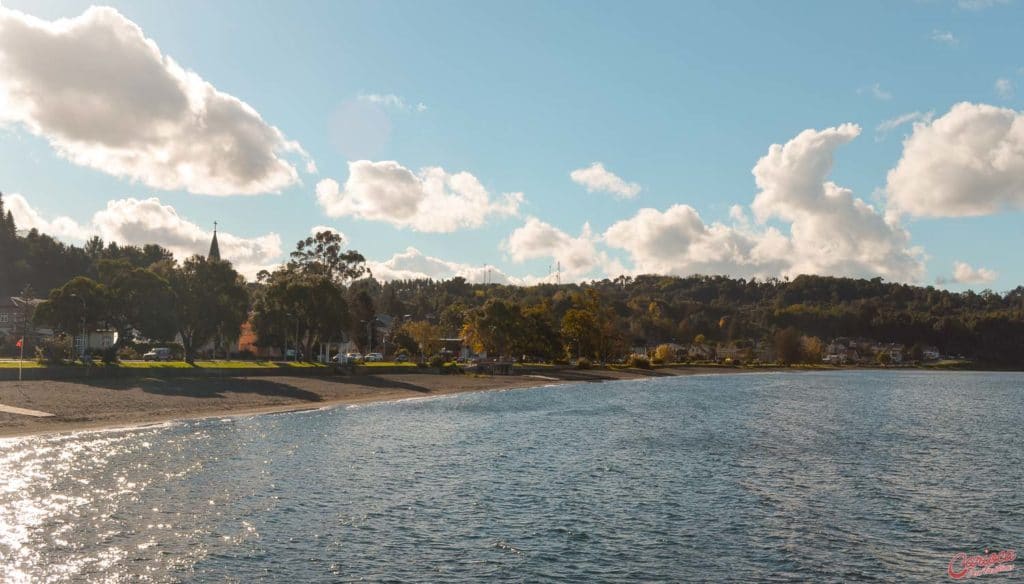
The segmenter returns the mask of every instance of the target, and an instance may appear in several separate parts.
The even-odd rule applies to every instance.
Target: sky
[[[180,257],[206,252],[215,220],[223,256],[248,276],[282,263],[297,241],[323,228],[340,232],[380,279],[424,277],[519,283],[579,281],[645,273],[791,278],[803,273],[872,278],[949,288],[1006,291],[1024,281],[1017,251],[1024,248],[1024,119],[1023,2],[1008,0],[915,0],[839,2],[469,2],[451,1],[363,2],[116,2],[96,7],[74,0],[0,0],[0,189],[20,228],[34,227],[74,244],[93,236],[129,244],[160,243]]]

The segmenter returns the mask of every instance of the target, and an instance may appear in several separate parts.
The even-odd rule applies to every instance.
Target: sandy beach
[[[726,369],[672,368],[653,371],[633,370],[556,370],[527,375],[496,376],[438,375],[417,373],[303,377],[295,376],[163,379],[158,377],[130,379],[99,379],[87,381],[0,381],[0,403],[8,410],[14,408],[53,415],[43,417],[0,410],[0,437],[132,425],[179,419],[285,411],[450,394],[582,382],[596,382],[659,376],[718,373],[740,373],[745,370]]]

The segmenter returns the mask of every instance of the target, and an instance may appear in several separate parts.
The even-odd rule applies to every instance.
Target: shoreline
[[[54,414],[47,418],[0,412],[0,439],[81,431],[129,428],[168,422],[317,410],[337,407],[469,393],[585,383],[698,375],[728,375],[801,370],[784,368],[769,368],[753,370],[681,367],[652,370],[563,370],[504,376],[448,375],[427,375],[416,373],[375,374],[350,376],[298,377],[285,376],[163,379],[156,377],[133,379],[102,379],[87,381],[0,381],[0,405]]]

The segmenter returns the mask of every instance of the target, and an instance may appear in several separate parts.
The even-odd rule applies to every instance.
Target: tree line
[[[322,343],[352,339],[363,352],[384,348],[379,330],[383,314],[391,318],[386,350],[428,355],[441,350],[440,338],[462,338],[476,350],[490,354],[553,360],[582,357],[606,362],[627,355],[635,348],[696,344],[739,347],[768,343],[793,349],[794,338],[860,337],[908,345],[932,345],[945,354],[962,355],[999,366],[1024,367],[1024,286],[1000,294],[989,290],[956,292],[939,288],[884,282],[881,278],[861,279],[803,275],[790,279],[751,279],[696,275],[685,277],[646,275],[581,283],[522,286],[470,283],[464,279],[376,281],[368,271],[362,254],[344,248],[342,238],[328,231],[298,242],[287,263],[272,272],[261,272],[255,282],[246,282],[229,264],[196,256],[177,263],[169,252],[157,245],[121,246],[94,238],[81,247],[62,243],[34,230],[19,235],[9,212],[4,213],[0,197],[0,294],[15,295],[27,287],[48,297],[37,311],[36,321],[69,332],[101,325],[119,331],[126,344],[136,335],[158,341],[180,338],[189,359],[200,347],[212,345],[226,351],[247,319],[261,346],[279,348],[298,344],[308,359]]]

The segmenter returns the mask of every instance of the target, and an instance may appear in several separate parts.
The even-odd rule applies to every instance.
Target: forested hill
[[[827,341],[837,337],[862,337],[882,342],[934,345],[945,354],[959,354],[993,363],[1024,367],[1024,286],[1003,294],[964,292],[883,282],[879,277],[872,280],[801,275],[793,280],[736,279],[722,276],[667,277],[649,275],[579,284],[546,284],[524,287],[469,283],[462,279],[378,282],[368,277],[349,283],[344,291],[349,321],[364,322],[378,314],[434,323],[442,336],[458,336],[487,303],[502,300],[545,332],[533,341],[532,353],[552,358],[567,346],[566,317],[572,311],[599,311],[617,350],[669,343],[690,344],[698,335],[721,346],[753,343],[770,339],[777,331],[791,328],[803,335]],[[34,230],[19,236],[9,212],[0,212],[0,295],[17,295],[28,287],[35,296],[44,297],[76,276],[97,277],[104,260],[115,260],[141,269],[170,259],[170,252],[154,244],[143,247],[122,246],[93,239],[83,247],[64,244]],[[258,311],[266,282],[249,284],[250,308]]]

